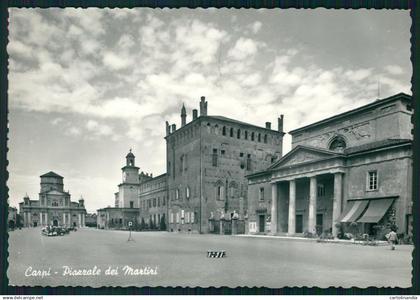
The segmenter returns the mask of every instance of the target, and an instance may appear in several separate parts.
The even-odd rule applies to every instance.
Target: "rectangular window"
[[[264,187],[261,187],[259,190],[259,200],[262,201],[264,200]]]
[[[134,202],[132,201],[130,201],[130,208],[134,208]]]
[[[368,176],[367,189],[370,191],[377,190],[378,188],[378,175],[376,170],[374,171],[370,171],[368,172]]]
[[[186,198],[189,199],[190,197],[190,191],[189,187],[186,187]]]
[[[170,223],[172,224],[174,221],[174,215],[171,211],[170,216]]]
[[[218,160],[218,156],[217,149],[213,149],[212,160],[212,166],[217,167]]]
[[[196,216],[196,212],[192,212],[191,215],[191,223],[195,223]]]
[[[178,224],[180,221],[180,215],[178,211],[176,214],[176,223]]]
[[[225,150],[221,150],[221,155],[225,155]]]
[[[157,200],[157,206],[160,207],[161,206],[160,197],[158,197]]]
[[[325,196],[325,186],[322,184],[318,184],[317,189],[317,195],[318,197],[322,197]]]
[[[246,170],[249,170],[247,171],[251,170],[251,155],[249,154],[247,154],[247,161]]]
[[[164,195],[163,198],[162,205],[164,206],[167,204],[165,202],[166,198]]]
[[[190,221],[190,213],[188,212],[186,212],[185,223],[187,223],[187,225]]]
[[[175,199],[178,200],[179,198],[179,189],[176,189],[175,192]]]

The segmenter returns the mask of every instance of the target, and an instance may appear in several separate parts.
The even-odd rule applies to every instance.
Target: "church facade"
[[[247,231],[252,234],[263,233],[297,235],[305,233],[331,233],[336,237],[343,226],[347,230],[350,225],[357,227],[358,231],[373,236],[381,236],[390,225],[396,225],[399,233],[411,234],[412,210],[412,152],[411,117],[412,113],[411,97],[405,94],[398,94],[385,99],[380,99],[358,108],[291,131],[292,141],[292,150],[265,170],[248,175],[248,218]]]
[[[23,218],[23,227],[33,227],[50,225],[55,226],[64,226],[85,227],[85,222],[86,210],[84,204],[84,199],[82,198],[75,202],[71,202],[71,196],[69,192],[64,191],[63,177],[53,172],[49,172],[40,176],[41,180],[41,187],[39,195],[39,200],[33,200],[26,196],[24,197],[23,202],[19,203],[19,212]]]

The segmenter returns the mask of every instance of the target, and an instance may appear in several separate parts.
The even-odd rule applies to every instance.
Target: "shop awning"
[[[349,201],[346,208],[342,214],[339,219],[340,222],[355,222],[360,216],[364,211],[369,201],[367,200],[359,200],[357,201]]]
[[[390,198],[386,199],[371,200],[370,199],[368,208],[366,211],[363,215],[357,222],[364,223],[378,223],[383,217],[389,208],[392,204],[394,200],[394,198]]]

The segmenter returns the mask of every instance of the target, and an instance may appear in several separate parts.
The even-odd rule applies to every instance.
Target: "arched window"
[[[223,126],[222,131],[222,135],[225,136],[226,134],[226,126]]]
[[[240,139],[241,134],[240,129],[238,129],[237,134],[237,138]]]
[[[346,143],[343,137],[341,136],[337,136],[332,140],[330,144],[329,149],[333,151],[343,151],[346,147]]]
[[[215,183],[216,193],[216,200],[224,200],[224,186],[223,181],[219,180]]]
[[[248,138],[248,131],[245,130],[245,140],[249,139]]]
[[[254,135],[255,135],[253,131],[251,134],[251,141],[254,141]]]
[[[233,137],[234,133],[233,132],[233,128],[230,128],[230,137]]]
[[[215,133],[216,135],[219,134],[219,131],[217,123],[214,128],[215,128]]]
[[[258,142],[261,142],[261,133],[258,133]]]
[[[190,197],[190,188],[188,187],[186,187],[186,198],[189,199]]]
[[[264,143],[267,143],[267,134],[265,134],[264,137]]]

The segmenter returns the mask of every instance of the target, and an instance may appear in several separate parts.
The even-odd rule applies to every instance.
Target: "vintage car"
[[[64,236],[62,235],[67,234],[70,232],[70,228],[66,227],[56,226],[49,226],[49,225],[41,229],[41,234],[48,236]]]
[[[47,227],[42,228],[41,233],[42,235],[49,236],[57,236],[57,232],[52,228],[54,227],[49,226],[45,226]]]

